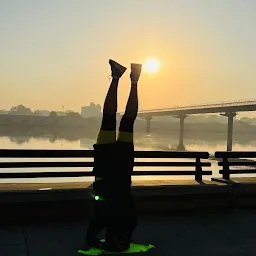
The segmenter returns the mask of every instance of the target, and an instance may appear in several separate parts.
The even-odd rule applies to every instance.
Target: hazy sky
[[[144,73],[139,84],[140,102],[140,109],[166,107],[179,104],[189,104],[254,98],[256,94],[256,35],[255,31],[256,21],[256,1],[251,0],[62,0],[0,0],[0,109],[7,109],[18,104],[24,104],[33,109],[48,109],[61,110],[62,106],[79,112],[81,106],[86,105],[91,101],[102,104],[109,84],[108,77],[110,70],[107,59],[112,58],[124,65],[129,66],[131,62],[142,62],[151,57],[157,58],[161,66],[159,72],[152,74]],[[119,93],[119,108],[123,109],[126,103],[129,87],[129,68],[120,82]]]

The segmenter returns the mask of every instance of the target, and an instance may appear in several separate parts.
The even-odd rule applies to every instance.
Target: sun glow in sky
[[[118,94],[118,111],[124,110],[130,92],[129,63],[143,63],[144,68],[139,81],[139,109],[163,108],[178,105],[190,105],[203,103],[249,99],[256,94],[256,35],[255,31],[256,17],[256,0],[211,0],[161,0],[155,1],[119,0],[56,0],[52,1],[18,0],[0,0],[0,109],[7,109],[22,104],[34,110],[43,109],[59,111],[64,110],[80,111],[81,107],[93,102],[103,105],[109,85],[108,77],[111,72],[108,60],[113,59],[129,69],[121,78]]]
[[[143,69],[144,67],[145,71],[150,72],[157,72],[159,69],[160,65],[158,61],[159,60],[157,60],[153,58],[149,59],[148,59],[143,66]]]

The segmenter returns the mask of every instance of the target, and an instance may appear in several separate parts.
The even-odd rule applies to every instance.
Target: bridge
[[[146,117],[149,115],[153,117],[154,116],[180,115],[201,114],[211,113],[232,112],[256,111],[256,100],[248,100],[246,101],[222,102],[216,103],[211,103],[195,105],[179,106],[175,106],[167,108],[154,109],[144,110],[139,111],[138,116],[141,117]]]
[[[180,119],[180,126],[179,143],[178,150],[185,150],[183,141],[184,135],[184,122],[185,118],[189,115],[201,114],[205,114],[220,113],[220,115],[228,117],[227,141],[227,151],[232,151],[233,129],[233,120],[237,113],[238,112],[256,111],[256,99],[253,100],[241,101],[226,102],[212,103],[196,105],[182,106],[175,106],[167,108],[156,109],[144,110],[139,111],[138,117],[146,119],[147,123],[146,129],[147,133],[150,133],[150,122],[154,116],[172,116]]]

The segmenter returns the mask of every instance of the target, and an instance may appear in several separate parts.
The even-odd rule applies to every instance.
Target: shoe
[[[110,63],[112,73],[111,76],[116,79],[119,79],[123,74],[126,70],[127,68],[114,61],[111,58],[109,61],[109,65]]]
[[[142,65],[140,64],[131,63],[131,72],[130,76],[132,84],[133,83],[137,83],[139,79],[141,73],[142,67]]]

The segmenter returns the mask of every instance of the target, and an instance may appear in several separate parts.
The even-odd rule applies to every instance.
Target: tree
[[[70,110],[66,110],[65,112],[66,114],[70,113],[74,113],[74,111]]]
[[[46,121],[48,124],[54,126],[59,125],[59,118],[56,111],[51,111],[48,117],[47,118],[48,121]]]
[[[20,115],[33,115],[33,111],[29,108],[28,108],[23,105],[19,105],[12,107],[10,110],[11,114],[15,114],[13,113]]]
[[[81,118],[81,115],[77,112],[68,112],[67,114],[66,112],[66,117],[71,118]]]
[[[51,111],[49,117],[53,118],[57,118],[58,116],[56,112],[57,111]]]

